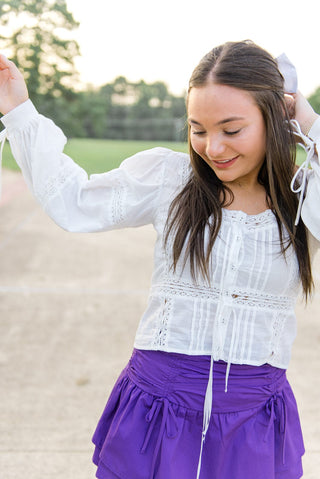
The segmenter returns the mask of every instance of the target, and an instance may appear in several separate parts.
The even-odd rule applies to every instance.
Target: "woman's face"
[[[215,84],[210,84],[200,87],[193,87],[189,93],[188,102],[188,120],[190,127],[191,146],[210,167],[221,181],[231,187],[233,183],[248,187],[256,185],[259,171],[264,161],[266,152],[266,128],[261,112],[251,94],[246,91],[228,86]]]

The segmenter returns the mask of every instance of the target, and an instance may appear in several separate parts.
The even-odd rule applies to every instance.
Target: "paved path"
[[[3,171],[3,195],[0,205],[0,427],[0,479],[93,479],[95,470],[91,463],[92,448],[90,440],[97,421],[114,381],[127,361],[132,349],[135,330],[140,316],[145,307],[152,268],[154,233],[150,227],[96,234],[73,234],[62,231],[45,215],[28,192],[19,173]],[[320,370],[319,344],[320,340],[320,297],[319,292],[306,310],[301,304],[297,308],[299,319],[299,335],[295,348],[289,374],[300,408],[307,452],[304,462],[305,478],[319,479],[320,463]],[[320,271],[320,261],[317,260],[316,271]]]

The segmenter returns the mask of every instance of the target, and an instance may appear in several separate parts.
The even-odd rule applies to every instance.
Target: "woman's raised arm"
[[[319,116],[313,109],[310,104],[299,90],[293,97],[295,102],[295,118],[299,124],[302,132],[306,135],[308,134],[312,126]]]

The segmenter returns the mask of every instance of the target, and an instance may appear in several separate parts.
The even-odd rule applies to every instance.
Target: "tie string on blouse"
[[[298,224],[301,216],[301,211],[306,190],[308,172],[312,164],[312,160],[316,161],[317,157],[316,145],[314,141],[306,135],[302,133],[299,123],[295,120],[291,120],[290,123],[292,128],[293,134],[302,141],[297,142],[305,151],[307,154],[305,161],[302,163],[295,173],[292,179],[290,186],[292,192],[298,194],[299,200],[297,212],[295,220],[295,226]],[[302,173],[302,179],[299,183],[297,187],[294,185]]]

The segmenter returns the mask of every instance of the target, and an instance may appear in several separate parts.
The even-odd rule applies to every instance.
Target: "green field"
[[[176,151],[182,151],[187,152],[187,144],[171,142],[164,143],[154,142],[132,141],[102,140],[96,139],[72,139],[68,141],[65,149],[65,153],[72,157],[76,162],[86,170],[88,174],[104,172],[117,167],[123,160],[137,152],[155,147],[160,146],[172,149]],[[19,169],[12,157],[8,143],[7,142],[4,149],[3,162],[4,167],[17,170]],[[300,165],[305,157],[304,152],[299,148],[297,161]]]
[[[91,139],[72,139],[68,141],[64,151],[70,156],[82,167],[86,170],[88,174],[97,173],[101,173],[117,167],[124,159],[140,151],[160,146],[168,148],[177,151],[182,151],[187,152],[187,143],[163,142],[126,141]],[[3,156],[3,166],[10,169],[19,170],[11,154],[8,143],[6,143]]]

